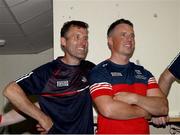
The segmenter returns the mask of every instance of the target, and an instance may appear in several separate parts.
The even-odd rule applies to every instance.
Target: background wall
[[[53,59],[53,49],[50,49],[48,50],[38,54],[28,55],[0,55],[0,87],[1,93],[4,88],[9,82],[14,80],[23,75],[30,72],[32,69],[36,68],[36,67],[48,62]],[[6,104],[6,101],[4,97],[0,93],[0,108],[1,114],[4,109],[4,105]]]
[[[15,80],[19,77],[30,72],[33,69],[52,60],[53,58],[53,50],[52,48],[50,49],[38,54],[24,55],[0,55],[0,88],[1,92],[7,84],[11,81]],[[8,127],[9,128],[5,127],[0,128],[0,134],[9,133],[17,134],[28,133],[32,133],[34,134],[38,132],[36,132],[35,123],[36,122],[31,119],[28,119],[28,121],[24,121],[20,123],[16,124],[13,125]],[[10,109],[9,105],[7,101],[2,95],[2,92],[0,95],[0,111],[1,115],[4,111],[5,112]]]
[[[180,50],[180,4],[179,0],[85,0],[54,0],[54,54],[55,59],[58,56],[63,54],[60,48],[59,38],[60,36],[59,32],[64,22],[71,20],[81,20],[86,22],[90,25],[89,32],[89,53],[87,59],[97,64],[110,56],[110,51],[108,50],[106,38],[106,32],[110,24],[119,18],[123,18],[128,19],[133,22],[136,36],[136,49],[132,61],[138,62],[149,70],[153,73],[157,80],[162,72],[176,55]],[[175,116],[180,115],[180,106],[176,104],[180,101],[180,86],[176,82],[172,88],[169,96],[170,110],[170,115]],[[165,132],[165,134],[168,130],[166,127],[161,133]]]

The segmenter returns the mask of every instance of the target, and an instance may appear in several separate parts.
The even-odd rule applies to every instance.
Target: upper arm
[[[6,96],[12,93],[14,94],[12,95],[15,95],[20,93],[24,93],[20,86],[15,82],[13,81],[14,82],[10,82],[5,88],[3,92],[4,95]]]
[[[161,74],[158,84],[159,82],[159,86],[164,94],[167,96],[171,87],[172,84],[176,79],[172,73],[167,69],[165,69],[165,71]]]
[[[147,96],[161,97],[165,97],[165,96],[159,88],[151,88],[153,89],[149,89],[147,92]]]
[[[165,97],[164,93],[160,90],[162,89],[160,89],[155,77],[148,71],[147,70],[147,75],[149,79],[148,78],[148,82],[147,86],[148,84],[147,93],[146,95],[150,97],[150,96],[153,97]]]
[[[166,85],[171,85],[176,79],[172,73],[167,69],[165,69],[165,70],[161,75],[159,81],[160,86],[161,84]]]
[[[133,106],[121,101],[114,100],[112,96],[104,95],[100,96],[99,96],[95,98],[94,97],[94,102],[96,106],[99,113],[105,117],[112,119],[114,119],[125,120],[134,118],[143,117],[147,114],[146,113],[144,110],[137,106]]]
[[[106,114],[112,109],[108,109],[110,108],[113,101],[112,97],[107,95],[101,95],[103,96],[99,96],[94,99],[94,102],[96,106],[98,111],[100,112],[98,113],[102,113],[101,114],[106,116]]]
[[[94,102],[96,106],[99,113],[104,116],[110,118],[116,118],[115,114],[119,112],[117,112],[119,107],[117,103],[113,101],[112,97],[108,95],[101,95],[103,96],[99,96],[95,98],[94,97]],[[119,114],[118,114],[119,116],[121,115]]]

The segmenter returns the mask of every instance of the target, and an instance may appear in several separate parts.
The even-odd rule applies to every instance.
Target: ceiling
[[[52,0],[0,0],[0,42],[5,39],[5,45],[0,45],[0,55],[21,54],[34,54],[39,53],[48,49],[52,48],[53,44],[53,15]]]

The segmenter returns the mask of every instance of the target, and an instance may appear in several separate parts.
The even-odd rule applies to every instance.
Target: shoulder
[[[91,73],[93,73],[104,72],[106,69],[108,65],[108,61],[106,60],[96,65],[91,71]]]
[[[142,65],[138,65],[132,62],[130,63],[131,65],[131,67],[133,67],[135,73],[138,74],[143,74],[148,76],[152,76],[152,73],[143,66]]]
[[[106,81],[109,75],[108,71],[107,70],[108,62],[106,61],[104,61],[100,63],[91,70],[89,74],[89,78],[88,78],[90,83],[93,82],[101,82]]]
[[[33,72],[40,72],[38,73],[42,72],[46,72],[49,71],[54,68],[57,67],[57,60],[53,60],[50,62],[48,62],[44,64],[33,70]]]
[[[178,54],[173,60],[168,67],[168,70],[178,79],[180,79],[180,69],[179,71],[180,65],[180,51]]]
[[[143,70],[147,70],[143,67],[145,66],[134,64],[136,63],[130,62],[131,67],[133,67],[136,71],[136,69]]]
[[[81,62],[81,66],[82,68],[86,68],[91,69],[95,67],[95,64],[91,62],[86,60],[82,60]]]
[[[178,54],[172,61],[169,65],[168,68],[174,67],[178,68],[180,65],[180,51]]]

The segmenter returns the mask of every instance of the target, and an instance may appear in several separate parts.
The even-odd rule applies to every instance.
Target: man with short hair
[[[43,129],[42,133],[57,134],[93,134],[93,119],[92,104],[91,97],[89,91],[89,85],[86,78],[88,73],[94,66],[94,64],[88,61],[85,61],[88,51],[88,24],[84,22],[80,21],[73,20],[65,23],[64,24],[61,30],[61,46],[64,52],[64,56],[59,57],[55,60],[39,67],[33,70],[33,71],[17,80],[7,85],[3,92],[10,102],[21,111],[38,121],[38,122]],[[40,108],[35,105],[26,97],[30,95],[37,95]]]
[[[110,25],[107,34],[108,46],[111,51],[111,54],[110,58],[102,62],[90,71],[89,81],[90,85],[90,92],[96,107],[98,111],[97,130],[97,134],[149,134],[149,129],[148,118],[152,115],[158,116],[161,115],[167,115],[168,111],[168,102],[166,98],[160,90],[153,75],[142,66],[137,65],[129,61],[133,54],[135,47],[135,36],[133,28],[133,24],[128,20],[123,19],[119,19]]]

